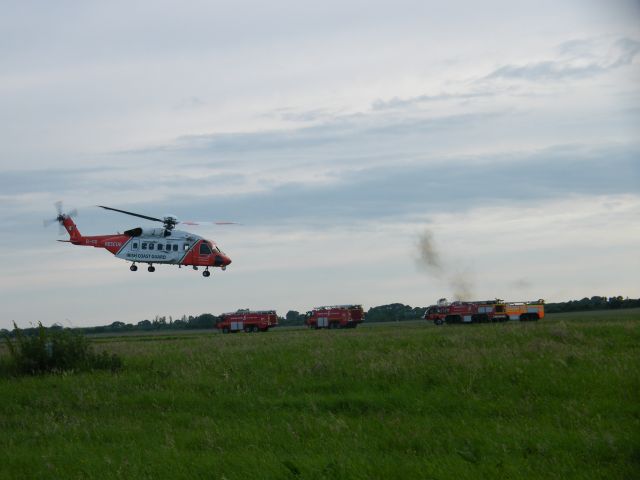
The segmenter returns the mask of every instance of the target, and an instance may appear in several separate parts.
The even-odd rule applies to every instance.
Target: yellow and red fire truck
[[[460,301],[448,302],[444,297],[435,305],[428,306],[423,319],[431,321],[438,325],[445,323],[478,323],[501,322],[509,320],[532,321],[544,318],[544,303],[543,299],[533,302],[506,302],[500,299],[481,301]]]

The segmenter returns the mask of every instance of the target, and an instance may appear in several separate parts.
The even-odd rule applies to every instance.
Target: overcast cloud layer
[[[217,313],[244,307],[306,310],[318,304],[362,303],[367,307],[393,302],[424,306],[453,293],[450,285],[418,268],[418,238],[428,229],[443,261],[468,281],[475,298],[568,300],[593,295],[640,295],[637,279],[640,263],[640,9],[637,1],[576,1],[513,5],[507,1],[473,2],[327,2],[311,7],[294,2],[221,2],[55,3],[5,5],[0,23],[5,39],[0,46],[0,219],[2,223],[0,294],[4,307],[0,328],[32,322],[95,325],[119,320],[133,323],[159,315]],[[202,226],[195,232],[215,240],[234,260],[229,269],[206,279],[194,271],[161,266],[154,274],[129,272],[126,263],[105,252],[56,242],[57,229],[42,230],[42,219],[54,216],[54,200],[79,209],[78,228],[85,234],[110,233],[139,225],[135,219],[94,208],[98,203],[158,217],[170,213],[184,219],[236,220],[244,225],[221,228]]]

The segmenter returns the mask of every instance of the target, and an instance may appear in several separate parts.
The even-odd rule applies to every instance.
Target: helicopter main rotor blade
[[[210,225],[241,225],[240,223],[227,221],[193,221],[188,220],[184,221],[181,221],[180,224],[185,225],[191,226]]]
[[[164,220],[162,219],[157,218],[144,215],[126,211],[110,207],[104,206],[99,205],[101,208],[114,211],[141,218],[149,220],[156,221],[163,223],[164,223]]]

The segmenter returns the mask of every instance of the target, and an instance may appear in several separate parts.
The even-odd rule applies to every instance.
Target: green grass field
[[[297,329],[277,330],[265,334],[137,336],[94,339],[96,347],[121,354],[126,366],[119,374],[103,372],[0,379],[0,478],[173,479],[324,479],[430,478],[439,479],[514,478],[640,478],[640,310],[611,312],[558,314],[536,323],[510,323],[435,327],[422,322],[362,326],[356,330],[314,331]]]

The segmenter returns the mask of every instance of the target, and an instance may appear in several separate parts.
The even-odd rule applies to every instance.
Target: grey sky
[[[313,6],[292,2],[135,2],[5,3],[0,21],[4,40],[0,45],[0,216],[2,222],[0,295],[5,308],[0,327],[38,321],[93,325],[119,320],[132,323],[155,316],[219,312],[243,307],[305,310],[316,304],[363,302],[366,307],[394,301],[423,306],[450,294],[450,287],[416,268],[416,242],[428,227],[443,259],[470,279],[477,297],[564,299],[594,294],[640,296],[635,272],[640,269],[640,81],[640,7],[637,1],[577,1],[522,4],[507,1],[473,2],[326,2]],[[227,228],[199,227],[198,233],[216,240],[234,261],[229,270],[206,280],[194,272],[160,267],[155,274],[129,272],[125,263],[102,251],[57,243],[57,229],[42,230],[42,219],[53,216],[53,201],[79,208],[78,228],[86,234],[110,233],[137,225],[136,220],[92,207],[98,203],[158,216],[171,212],[184,219],[237,220],[245,225]]]

